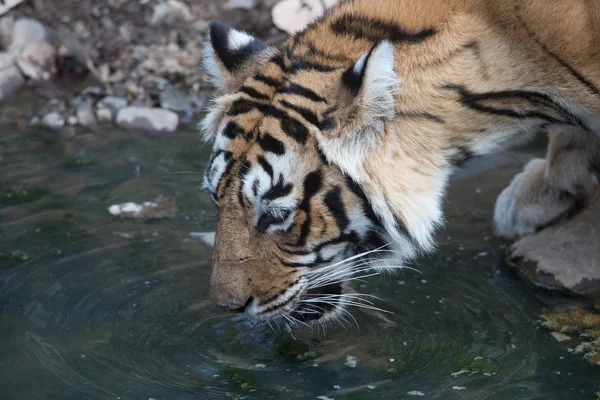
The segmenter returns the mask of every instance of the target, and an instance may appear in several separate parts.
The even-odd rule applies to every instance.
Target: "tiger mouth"
[[[295,309],[291,312],[291,316],[300,322],[308,322],[320,320],[329,313],[335,312],[336,308],[342,306],[335,300],[336,296],[341,296],[343,289],[341,283],[337,283],[317,288],[309,289],[301,296],[301,300]]]

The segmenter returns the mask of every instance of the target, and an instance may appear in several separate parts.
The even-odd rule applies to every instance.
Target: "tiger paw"
[[[510,184],[499,196],[496,201],[494,213],[494,226],[496,235],[508,238],[516,238],[532,234],[547,226],[551,225],[571,210],[576,207],[576,198],[563,191],[557,189],[551,186],[545,176],[546,166],[546,159],[533,159],[525,167],[523,171],[515,176]]]

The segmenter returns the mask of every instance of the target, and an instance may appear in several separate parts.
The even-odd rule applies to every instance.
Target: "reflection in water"
[[[0,391],[6,399],[99,399],[316,398],[320,396],[349,399],[409,398],[416,397],[443,399],[587,399],[598,389],[600,373],[577,357],[568,354],[535,326],[540,307],[531,290],[520,285],[502,266],[502,253],[490,230],[493,199],[525,158],[516,152],[500,172],[492,169],[454,181],[447,206],[449,227],[440,234],[439,254],[421,259],[414,265],[419,271],[376,277],[355,284],[355,290],[380,297],[376,305],[394,314],[352,310],[357,321],[326,329],[293,329],[254,323],[216,311],[209,298],[210,250],[193,232],[214,230],[215,216],[209,199],[198,191],[200,176],[207,154],[194,131],[182,132],[171,138],[153,138],[117,131],[49,141],[38,132],[27,132],[2,138],[0,170],[0,258],[2,322],[0,326]],[[174,218],[148,221],[115,218],[106,211],[111,204],[151,201],[160,195],[176,197],[178,212]]]

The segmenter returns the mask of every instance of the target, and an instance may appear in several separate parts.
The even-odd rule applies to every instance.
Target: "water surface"
[[[413,263],[418,270],[377,277],[353,284],[356,290],[381,297],[375,304],[393,314],[351,310],[356,320],[324,329],[287,329],[253,324],[218,311],[209,300],[210,249],[189,233],[214,230],[216,217],[208,196],[199,191],[200,175],[209,153],[193,129],[184,129],[172,136],[154,136],[103,128],[60,135],[5,125],[0,140],[0,392],[5,399],[222,399],[226,398],[337,399],[592,399],[600,386],[600,371],[555,342],[536,322],[543,306],[536,292],[516,279],[503,264],[502,243],[491,234],[493,200],[530,155],[517,152],[476,162],[452,181],[446,207],[449,224],[439,235],[439,252]],[[145,222],[115,218],[106,211],[114,203],[151,201],[159,194],[176,196],[179,210],[176,218]]]

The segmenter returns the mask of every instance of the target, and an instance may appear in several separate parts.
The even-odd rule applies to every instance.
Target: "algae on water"
[[[595,312],[587,311],[577,307],[572,307],[544,313],[540,316],[543,320],[540,325],[550,330],[553,337],[560,342],[565,342],[570,346],[566,349],[571,353],[580,354],[593,365],[600,365],[600,314]]]

